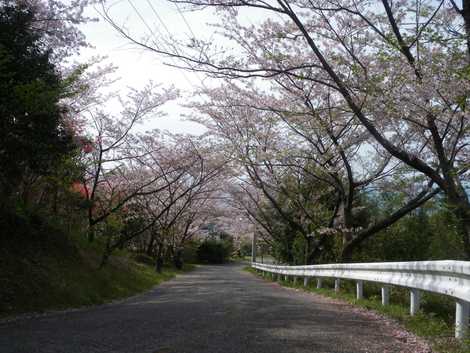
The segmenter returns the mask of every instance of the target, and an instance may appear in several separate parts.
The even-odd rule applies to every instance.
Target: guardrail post
[[[363,299],[363,282],[364,281],[360,280],[356,282],[356,297],[358,300]]]
[[[297,276],[294,276],[293,279],[293,285],[295,286],[297,283]]]
[[[381,290],[382,304],[384,306],[389,305],[390,299],[390,287],[388,286],[382,286]]]
[[[285,281],[288,281],[289,279],[288,275],[285,275],[284,278]]]
[[[419,310],[420,306],[420,291],[417,289],[412,288],[411,290],[410,288],[410,315],[416,315]]]
[[[336,293],[338,293],[340,289],[340,279],[335,279],[334,289]]]
[[[316,287],[318,289],[322,288],[322,280],[321,278],[317,278],[317,282]]]
[[[468,333],[468,328],[470,308],[470,303],[459,299],[456,302],[456,306],[455,337],[458,339],[462,339],[466,337]]]
[[[309,283],[309,278],[308,277],[304,277],[304,287],[307,287]]]

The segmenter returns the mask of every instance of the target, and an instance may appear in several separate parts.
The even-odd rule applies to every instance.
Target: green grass
[[[0,247],[0,316],[7,316],[30,312],[42,312],[46,310],[71,308],[99,304],[126,297],[145,291],[162,282],[168,280],[181,272],[171,268],[164,268],[164,272],[158,275],[150,265],[137,261],[135,256],[125,251],[120,251],[111,257],[108,264],[99,270],[101,246],[98,242],[90,244],[85,241],[63,237],[63,234],[53,234],[47,239],[36,239],[25,241],[17,238],[15,243],[4,243]],[[183,271],[192,269],[190,265],[185,267]]]
[[[425,293],[423,296],[422,303],[422,309],[417,315],[413,316],[409,315],[408,296],[408,291],[403,288],[393,288],[391,298],[391,304],[386,306],[382,306],[380,296],[380,288],[378,285],[370,284],[364,286],[364,291],[365,299],[357,300],[355,296],[354,281],[341,281],[341,289],[339,293],[334,292],[332,279],[323,279],[323,288],[316,289],[314,281],[310,281],[308,288],[303,286],[303,280],[294,285],[292,281],[279,280],[278,282],[283,286],[295,288],[342,300],[354,305],[374,311],[397,320],[404,328],[418,336],[425,338],[431,345],[435,353],[470,353],[470,340],[459,342],[453,338],[454,333],[453,320],[454,301],[450,298],[443,296]],[[246,267],[245,270],[259,276],[261,275],[250,267]],[[266,277],[262,277],[267,280],[272,280]]]

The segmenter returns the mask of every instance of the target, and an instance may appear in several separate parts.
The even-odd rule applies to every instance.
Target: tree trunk
[[[52,212],[54,216],[57,216],[58,212],[58,189],[57,185],[54,185],[53,188],[53,197],[52,208]]]
[[[306,242],[305,243],[304,263],[304,265],[308,265],[309,260],[310,248],[310,244],[309,237],[305,237]]]
[[[348,263],[352,261],[352,248],[348,246],[351,242],[353,238],[352,224],[353,222],[352,211],[348,201],[345,196],[340,204],[339,209],[339,219],[341,223],[342,242],[342,246],[340,258],[341,262]]]
[[[156,272],[160,273],[162,272],[163,264],[163,260],[161,256],[157,256],[155,269],[156,271]]]
[[[109,259],[110,255],[110,252],[109,254],[108,250],[104,250],[106,251],[103,253],[101,261],[99,267],[100,269],[104,267],[107,263]]]
[[[108,240],[106,244],[106,247],[103,253],[100,265],[99,264],[99,269],[103,268],[107,263],[112,252],[111,243],[109,239]]]
[[[173,258],[174,266],[178,269],[182,269],[183,267],[183,259],[182,257],[183,253],[182,249],[177,249],[174,254]]]
[[[352,261],[352,257],[354,248],[355,247],[346,245],[346,246],[343,247],[341,255],[341,262],[344,263],[351,263]]]
[[[88,240],[91,244],[94,241],[95,237],[95,231],[93,226],[89,226],[88,229]]]
[[[152,256],[154,244],[155,242],[155,236],[152,231],[150,242],[149,240],[149,242],[147,246],[146,253],[148,256]]]
[[[156,264],[155,268],[156,272],[160,273],[162,272],[163,264],[163,244],[158,244],[158,248],[156,258]]]

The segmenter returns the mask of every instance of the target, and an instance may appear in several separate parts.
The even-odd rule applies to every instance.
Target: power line
[[[176,2],[175,2],[173,3],[177,10],[177,11],[183,20],[186,26],[193,37],[195,40],[196,36],[190,25],[180,8]],[[201,85],[206,89],[208,89],[207,88],[204,83],[199,76],[198,73],[195,73],[195,75],[198,79]],[[146,0],[148,1],[150,0]]]
[[[140,19],[144,25],[149,30],[151,35],[155,38],[157,37],[155,33],[146,21],[140,12],[131,0],[127,0],[127,1],[137,15]],[[181,73],[188,84],[192,87],[194,86],[194,85],[185,73],[183,70]],[[174,58],[170,55],[170,58],[177,67],[177,64]],[[159,29],[157,27],[156,29],[160,35],[160,37],[164,37],[163,36]],[[154,38],[154,44],[158,49],[157,43]],[[165,51],[169,52],[171,51],[166,50],[162,44],[161,46]],[[168,32],[168,27],[167,29],[165,25],[165,27]]]
[[[149,30],[150,34],[154,37],[154,45],[158,47],[156,40],[155,42],[156,37],[157,37],[155,33],[146,21],[140,12],[131,0],[128,0],[128,2],[133,9],[136,13],[145,27]],[[153,11],[157,16],[157,17],[169,35],[171,36],[171,34],[166,26],[158,15],[153,7],[149,1],[150,0],[147,0]],[[194,85],[189,79],[183,70],[181,73],[190,86],[193,87]],[[170,60],[172,60],[175,66],[178,66],[177,63],[174,58],[170,55],[169,54]],[[160,37],[164,37],[163,36],[159,29],[157,28],[155,29],[160,33]],[[164,46],[160,45],[165,51],[169,52],[171,51],[166,50]],[[179,55],[176,49],[175,47],[175,52]]]
[[[147,23],[141,14],[131,0],[128,0],[128,2],[136,13],[142,22],[147,28],[154,37],[155,35],[155,34],[152,29]]]
[[[149,0],[146,0],[148,4],[159,21],[165,29],[169,36],[171,36],[171,33],[166,25],[162,19],[159,15],[154,7]]]
[[[169,37],[173,36],[168,28],[168,27],[160,16],[155,8],[149,0],[146,0],[153,13],[165,30]],[[133,9],[137,14],[142,22],[147,28],[154,37],[156,37],[155,33],[150,27],[140,12],[131,0],[127,0]],[[184,17],[182,13],[179,13],[182,17],[188,28],[195,38],[194,33],[190,26],[188,22]],[[181,70],[181,73],[192,88],[194,85],[189,79],[185,72]],[[173,56],[169,55],[169,56],[175,67],[178,67],[178,64]],[[203,87],[207,89],[204,83],[199,76],[195,73],[196,76],[199,82]],[[179,50],[175,47],[172,48],[177,55],[182,56],[178,51]],[[160,34],[160,37],[164,37],[160,30],[156,27],[157,32]],[[171,52],[161,45],[166,52],[170,53]],[[154,42],[155,46],[156,44],[155,40]]]
[[[186,19],[177,3],[174,3],[175,6],[178,12],[182,18],[190,32],[195,39],[196,36],[193,31],[191,27]]]
[[[158,20],[162,25],[165,29],[169,36],[171,36],[171,32],[170,31],[161,17],[158,13],[155,8],[150,1],[151,0],[146,0],[152,11],[154,13]],[[193,37],[193,38],[197,38],[189,23],[185,17],[176,3],[174,3],[179,13],[183,20]],[[204,83],[196,72],[193,74],[195,75],[202,86],[203,87],[207,89],[207,88]],[[177,55],[180,55],[177,49],[175,47],[174,49]]]

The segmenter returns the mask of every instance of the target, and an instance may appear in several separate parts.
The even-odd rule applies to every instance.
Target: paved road
[[[35,318],[0,323],[0,353],[33,353],[40,352],[83,353],[104,352],[133,353],[302,353],[414,352],[413,348],[390,334],[390,328],[378,321],[359,314],[349,307],[318,296],[280,287],[277,283],[266,282],[243,271],[240,265],[225,266],[205,266],[161,285],[148,293],[117,303],[76,311],[57,313]]]

